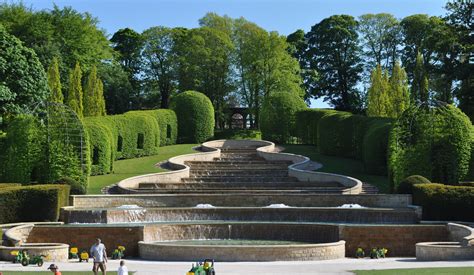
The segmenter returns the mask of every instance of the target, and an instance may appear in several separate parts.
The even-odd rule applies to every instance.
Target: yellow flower
[[[70,253],[75,254],[79,253],[78,252],[78,248],[77,247],[73,247],[70,249]]]
[[[123,246],[118,246],[118,249],[123,252],[124,250],[125,252],[125,247]]]

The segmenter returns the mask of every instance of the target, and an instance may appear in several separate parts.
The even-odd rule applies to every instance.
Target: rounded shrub
[[[440,182],[448,184],[458,184],[460,180],[464,179],[468,172],[471,155],[471,134],[473,127],[468,117],[457,108],[451,105],[445,105],[434,107],[424,105],[420,107],[413,107],[406,110],[395,124],[390,133],[389,142],[389,170],[392,190],[396,191],[401,181],[409,175],[420,175],[430,179],[434,182]]]
[[[296,113],[296,135],[300,142],[304,144],[308,144],[317,145],[318,143],[317,139],[318,137],[318,124],[320,119],[324,116],[328,114],[337,112],[333,110],[321,109],[304,109],[306,110],[301,110]]]
[[[89,151],[91,154],[91,175],[97,175],[109,173],[113,171],[113,163],[115,151],[114,148],[114,139],[112,131],[108,125],[103,117],[89,117],[84,120],[85,128],[88,133],[90,142],[89,141],[90,146]]]
[[[366,132],[364,136],[363,143],[363,157],[365,169],[369,174],[382,175],[387,175],[387,151],[388,141],[390,130],[392,126],[393,121],[391,119],[379,118],[371,118],[371,120],[368,124]]]
[[[187,91],[174,96],[171,100],[171,108],[175,111],[178,122],[178,141],[181,143],[200,143],[212,138],[214,134],[215,118],[213,105],[207,96],[199,92],[193,91]]]
[[[403,194],[412,194],[413,192],[413,186],[416,184],[426,184],[431,183],[431,181],[424,177],[419,175],[412,175],[402,180],[398,186],[398,193]]]
[[[272,94],[266,98],[262,106],[260,117],[260,127],[262,134],[262,139],[267,140],[274,141],[278,143],[291,143],[292,137],[296,137],[296,113],[299,111],[307,108],[305,102],[298,96],[292,93],[286,92],[278,92]]]
[[[55,181],[54,184],[66,185],[70,187],[70,194],[72,195],[76,195],[85,194],[84,186],[79,182],[76,180],[69,177],[64,177]]]

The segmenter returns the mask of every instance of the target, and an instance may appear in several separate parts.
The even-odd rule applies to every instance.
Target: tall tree
[[[117,31],[110,40],[112,43],[113,47],[118,53],[118,60],[129,77],[129,81],[132,86],[135,93],[134,97],[128,100],[133,102],[133,108],[137,109],[140,108],[141,94],[140,96],[141,84],[139,75],[142,68],[142,58],[141,54],[144,44],[144,40],[141,34],[129,28],[125,28]]]
[[[103,83],[103,91],[106,103],[106,110],[108,114],[120,114],[130,110],[132,105],[131,96],[133,93],[133,89],[129,81],[129,76],[123,69],[121,65],[114,62],[109,63],[103,63],[99,65],[98,70],[98,74]]]
[[[396,60],[394,67],[393,67],[391,76],[389,80],[389,98],[390,103],[388,115],[390,117],[397,118],[409,107],[410,103],[410,97],[407,76],[405,70],[400,66],[400,62]]]
[[[59,66],[57,57],[54,57],[48,70],[47,76],[48,78],[48,84],[50,91],[49,101],[52,102],[59,103],[63,103],[64,99],[62,91],[62,88],[60,79]]]
[[[367,116],[376,117],[388,117],[390,112],[391,104],[389,96],[389,82],[387,72],[382,69],[381,65],[377,65],[375,69],[372,71],[371,78],[371,85],[368,91]]]
[[[360,54],[361,50],[358,44],[357,22],[352,16],[346,15],[335,15],[323,20],[311,28],[311,31],[306,34],[308,41],[307,57],[310,63],[310,68],[317,69],[320,76],[316,86],[310,90],[313,96],[317,98],[322,97],[338,110],[357,111],[361,109],[361,95],[357,88],[357,83],[359,82],[362,69]]]
[[[381,13],[379,14],[366,14],[359,17],[359,27],[358,29],[361,34],[361,38],[364,54],[367,58],[366,65],[369,71],[373,69],[377,64],[381,65],[383,69],[391,69],[398,57],[398,48],[401,43],[401,28],[397,19],[393,15],[385,13]]]
[[[429,94],[428,77],[424,66],[423,57],[419,52],[416,59],[416,67],[415,65],[413,80],[411,88],[412,98],[415,103],[423,103],[427,102],[429,98]]]
[[[144,70],[146,74],[146,81],[151,85],[158,88],[161,97],[160,104],[160,108],[168,108],[170,96],[172,95],[176,88],[176,74],[177,58],[175,42],[176,42],[175,33],[178,31],[165,27],[158,26],[147,29],[142,33],[144,44],[143,53],[143,58]]]
[[[474,45],[473,41],[472,30],[474,27],[473,17],[474,5],[472,1],[456,0],[452,0],[447,3],[445,7],[448,12],[445,19],[449,25],[453,28],[460,46],[459,61],[456,65],[454,71],[457,79],[461,83],[455,87],[455,94],[459,101],[459,108],[470,117],[474,123],[474,66],[472,62],[472,54],[474,51]]]
[[[103,93],[103,85],[102,81],[98,78],[97,74],[97,70],[96,66],[93,66],[88,76],[86,84],[84,91],[83,99],[83,103],[84,107],[83,112],[84,116],[98,116],[105,115],[105,105]]]
[[[67,99],[67,105],[77,114],[79,118],[83,118],[83,102],[82,79],[82,71],[79,62],[76,62],[75,68],[71,70],[69,79],[70,79],[68,92]]]

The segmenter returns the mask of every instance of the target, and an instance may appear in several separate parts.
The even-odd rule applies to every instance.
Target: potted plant
[[[364,258],[365,256],[365,252],[360,246],[358,249],[357,247],[356,254],[355,252],[357,258]]]

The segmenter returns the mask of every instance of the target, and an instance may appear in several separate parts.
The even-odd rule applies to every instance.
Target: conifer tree
[[[105,115],[105,102],[103,94],[103,85],[102,81],[98,78],[97,74],[97,70],[96,66],[93,66],[89,74],[84,92],[84,99],[83,97],[84,105],[84,116],[98,116]]]
[[[373,71],[371,75],[371,85],[368,91],[368,98],[367,115],[375,117],[384,117],[388,116],[388,112],[391,103],[388,95],[389,91],[388,74],[382,70],[380,63]]]
[[[426,71],[424,67],[423,57],[419,52],[417,55],[413,78],[412,89],[412,98],[415,103],[422,103],[427,102],[429,98],[428,83],[428,77]]]
[[[392,74],[389,81],[389,85],[390,109],[388,113],[388,117],[398,118],[408,107],[410,103],[410,98],[406,71],[400,65],[399,61],[396,61],[394,65],[392,70]]]
[[[79,62],[76,62],[75,68],[71,71],[70,76],[70,81],[68,95],[67,100],[67,104],[81,119],[83,116],[83,104],[82,100],[83,96],[81,79],[82,81],[82,73]]]
[[[63,103],[64,99],[62,92],[62,86],[60,81],[60,77],[58,59],[55,57],[53,57],[52,61],[48,70],[47,78],[50,91],[49,100],[51,102],[59,103]]]

